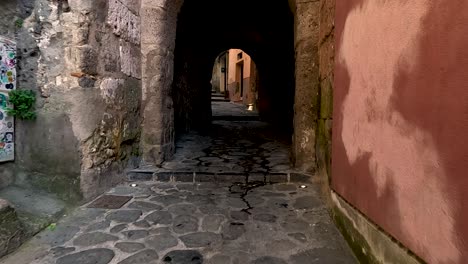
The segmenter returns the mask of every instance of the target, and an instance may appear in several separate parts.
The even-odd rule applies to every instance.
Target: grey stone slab
[[[168,253],[162,258],[162,262],[164,263],[177,264],[202,264],[204,260],[204,259],[200,252],[192,250],[176,250]]]
[[[307,230],[311,228],[311,224],[294,216],[288,216],[281,222],[281,226],[286,232],[290,232]]]
[[[277,216],[276,216],[272,214],[262,213],[260,214],[255,214],[253,215],[253,219],[257,221],[271,223],[275,223],[277,220]]]
[[[153,178],[153,172],[142,172],[132,171],[127,173],[127,178],[128,176],[129,181],[151,181]]]
[[[64,202],[58,199],[54,196],[40,191],[17,187],[18,186],[10,186],[0,191],[0,197],[10,202],[15,208],[19,212],[23,212],[40,217],[50,218],[54,218],[61,215],[64,210],[66,206]]]
[[[49,251],[56,257],[60,257],[68,254],[74,252],[76,248],[74,247],[56,247],[54,248],[53,248]]]
[[[129,226],[126,224],[120,224],[118,225],[117,225],[110,229],[110,232],[113,233],[118,233],[127,228]]]
[[[214,232],[218,232],[221,227],[222,223],[226,220],[226,217],[222,215],[206,215],[202,221],[202,229],[203,231]]]
[[[231,222],[225,224],[222,229],[222,238],[225,240],[235,240],[239,238],[243,235],[245,234],[246,230],[245,224],[243,223],[239,223]]]
[[[85,232],[90,232],[102,230],[106,229],[110,226],[111,222],[109,220],[105,220],[97,223],[92,224],[86,228]]]
[[[156,251],[148,249],[135,254],[119,262],[118,264],[154,264],[158,263],[159,256],[158,255]]]
[[[113,258],[114,258],[115,254],[112,250],[108,249],[101,249],[93,249],[87,250],[72,254],[62,257],[57,260],[56,264],[106,264],[110,263]]]
[[[130,223],[134,222],[139,219],[142,214],[142,210],[120,210],[109,213],[106,217],[107,220],[113,221],[121,223]]]
[[[219,234],[208,232],[196,232],[198,233],[194,233],[186,235],[180,237],[181,241],[189,248],[197,248],[208,247],[213,245],[217,243],[221,240],[221,236]]]
[[[155,228],[150,230],[150,234],[153,235],[170,234],[172,234],[171,228],[169,227],[158,227],[160,228]]]
[[[92,233],[88,233],[81,235],[75,239],[73,240],[73,244],[77,246],[92,246],[104,243],[104,242],[113,241],[117,241],[118,237],[111,235],[99,232],[94,232]]]
[[[279,191],[286,192],[290,192],[295,191],[297,190],[297,186],[292,184],[277,184],[279,185],[275,185],[275,189]]]
[[[189,204],[177,204],[168,207],[167,210],[174,215],[176,215],[193,214],[197,211],[197,207],[195,205]]]
[[[196,217],[188,215],[182,215],[174,218],[172,227],[174,232],[178,234],[183,234],[198,231],[199,224],[199,220]]]
[[[141,243],[129,242],[118,242],[120,243],[116,243],[115,246],[117,248],[123,252],[128,253],[133,253],[141,250],[145,248],[145,245]]]
[[[172,223],[172,216],[169,212],[165,211],[158,211],[154,212],[145,217],[145,220],[149,222],[150,224],[155,225],[160,224],[164,225],[168,225]]]
[[[232,263],[232,258],[229,256],[219,254],[212,257],[208,260],[208,264],[228,264]]]
[[[307,242],[307,236],[305,234],[301,233],[291,233],[289,234],[288,235],[288,236],[298,241],[303,243]]]
[[[274,257],[264,256],[266,257],[261,257],[256,259],[251,262],[251,264],[287,264],[287,262],[282,259]]]
[[[136,226],[136,227],[143,228],[149,228],[151,225],[147,222],[149,221],[144,220],[140,220],[142,221],[139,221],[132,224]]]
[[[194,177],[193,172],[176,172],[174,173],[173,174],[173,178],[175,182],[194,182]]]
[[[55,230],[47,230],[40,234],[40,236],[39,240],[43,243],[50,244],[48,245],[54,246],[58,246],[62,245],[72,239],[80,230],[79,226],[74,226],[62,224],[58,224]]]
[[[291,182],[302,183],[310,183],[312,180],[312,176],[304,174],[298,173],[290,173],[290,180]]]
[[[249,218],[249,214],[243,211],[231,211],[230,214],[231,219],[237,221],[247,221]]]
[[[143,211],[148,211],[161,210],[163,207],[157,204],[143,201],[135,201],[128,205],[129,208],[142,210]]]
[[[149,200],[165,205],[166,206],[174,204],[180,203],[184,200],[182,198],[176,195],[159,195]]]
[[[313,196],[306,196],[298,198],[297,198],[293,205],[294,208],[300,210],[308,209],[312,209],[323,205],[323,202],[318,199],[317,197]]]
[[[149,231],[145,230],[128,230],[130,231],[126,231],[122,232],[126,239],[131,240],[136,240],[144,238],[148,236],[149,236]]]
[[[287,252],[297,247],[297,245],[291,241],[286,239],[279,239],[281,240],[276,240],[270,241],[265,244],[265,248],[272,252],[279,252],[284,251],[282,252]]]
[[[163,251],[170,248],[177,246],[179,242],[177,238],[172,235],[168,233],[163,233],[159,235],[155,235],[147,238],[145,242],[148,246],[150,248],[154,249],[159,252]]]

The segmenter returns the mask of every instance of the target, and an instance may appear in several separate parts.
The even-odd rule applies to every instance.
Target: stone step
[[[230,102],[230,100],[229,99],[219,98],[211,98],[211,101],[214,102]]]
[[[0,198],[9,201],[11,205],[15,208],[19,219],[24,227],[26,233],[31,236],[37,233],[61,217],[66,209],[66,204],[53,195],[37,190],[14,186],[10,186],[0,191]]]
[[[242,182],[254,182],[277,183],[304,183],[311,182],[315,176],[297,172],[272,172],[268,173],[260,172],[209,172],[187,171],[171,171],[159,169],[135,169],[127,172],[127,177],[129,181],[146,181],[169,182],[184,182],[188,183],[215,182],[225,183]]]
[[[212,118],[212,120],[217,121],[261,121],[260,117],[258,116],[253,115],[251,116],[237,116],[219,115],[213,115]]]
[[[19,219],[16,211],[14,207],[6,200],[0,198],[0,258],[14,251],[28,238],[24,227]]]

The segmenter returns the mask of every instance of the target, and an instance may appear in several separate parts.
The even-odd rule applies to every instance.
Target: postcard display
[[[16,88],[16,43],[6,38],[0,37],[0,162],[10,161],[14,160],[14,118],[7,115],[6,111],[7,107],[12,107],[8,101],[8,93]]]

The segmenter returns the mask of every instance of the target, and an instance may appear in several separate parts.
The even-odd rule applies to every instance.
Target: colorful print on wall
[[[0,37],[0,162],[10,161],[14,160],[14,118],[7,115],[6,111],[7,107],[12,107],[8,101],[8,95],[9,91],[16,89],[16,43],[6,38]]]

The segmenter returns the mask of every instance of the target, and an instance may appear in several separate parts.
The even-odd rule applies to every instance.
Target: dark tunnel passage
[[[234,48],[241,49],[250,55],[256,64],[258,75],[258,109],[261,119],[291,134],[293,125],[294,83],[294,18],[287,1],[277,1],[273,2],[264,0],[218,1],[213,0],[203,1],[186,0],[179,14],[177,27],[175,55],[174,78],[172,94],[174,101],[176,135],[192,130],[203,131],[209,128],[212,119],[211,106],[211,86],[210,81],[212,77],[213,62],[221,52]]]

